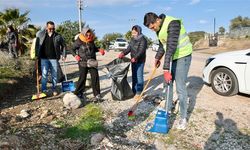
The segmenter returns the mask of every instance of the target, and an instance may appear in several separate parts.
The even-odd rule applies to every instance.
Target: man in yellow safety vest
[[[167,84],[169,84],[169,99],[167,100],[166,109],[170,114],[172,109],[173,93],[173,82],[169,81],[175,81],[176,85],[176,89],[180,106],[180,119],[177,126],[177,129],[185,130],[187,126],[187,103],[188,95],[186,85],[187,77],[189,69],[191,63],[192,45],[190,42],[189,38],[183,25],[182,20],[169,16],[162,14],[159,16],[152,12],[150,12],[144,15],[144,25],[148,28],[156,32],[159,42],[159,48],[155,57],[155,66],[158,67],[160,66],[160,60],[165,53],[164,63],[163,66],[164,78]],[[166,96],[167,98],[167,93]]]

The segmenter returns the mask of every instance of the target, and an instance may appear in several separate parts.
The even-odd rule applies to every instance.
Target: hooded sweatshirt
[[[147,41],[145,37],[142,33],[142,30],[140,26],[139,25],[135,25],[134,27],[133,25],[133,29],[135,27],[138,33],[138,36],[135,38],[131,38],[131,40],[127,49],[123,51],[124,55],[127,55],[129,53],[131,54],[131,58],[135,58],[138,63],[144,63],[146,60],[146,53],[147,45]]]
[[[71,52],[73,56],[78,55],[81,57],[81,61],[79,63],[80,66],[86,67],[87,65],[87,60],[90,59],[96,59],[96,52],[98,52],[98,49],[94,43],[94,34],[93,36],[88,38],[88,37],[84,36],[86,35],[86,33],[91,29],[87,27],[85,28],[83,28],[82,31],[76,41],[74,43]]]

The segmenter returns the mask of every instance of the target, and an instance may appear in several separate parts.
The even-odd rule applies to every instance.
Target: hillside
[[[250,48],[250,39],[236,39],[224,38],[220,38],[218,42],[218,46],[216,47],[209,47],[208,44],[208,39],[201,39],[194,44],[194,50],[198,51],[198,50],[203,53],[214,54],[229,51],[239,50],[246,49]]]

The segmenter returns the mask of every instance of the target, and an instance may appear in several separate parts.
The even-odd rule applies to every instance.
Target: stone
[[[105,136],[103,134],[99,133],[95,134],[91,137],[91,145],[99,145],[101,143]]]
[[[66,107],[68,109],[76,109],[80,107],[82,103],[80,99],[74,94],[72,93],[66,93],[63,98],[64,107]]]
[[[20,117],[24,119],[29,117],[30,115],[27,110],[23,109],[23,111],[22,109],[19,115]]]
[[[155,144],[154,142],[156,149],[162,150],[166,149],[164,142],[160,141],[162,140],[156,139]]]

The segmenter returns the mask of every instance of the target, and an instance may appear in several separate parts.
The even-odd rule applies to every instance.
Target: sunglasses
[[[56,29],[54,28],[48,28],[48,30],[53,31]]]

